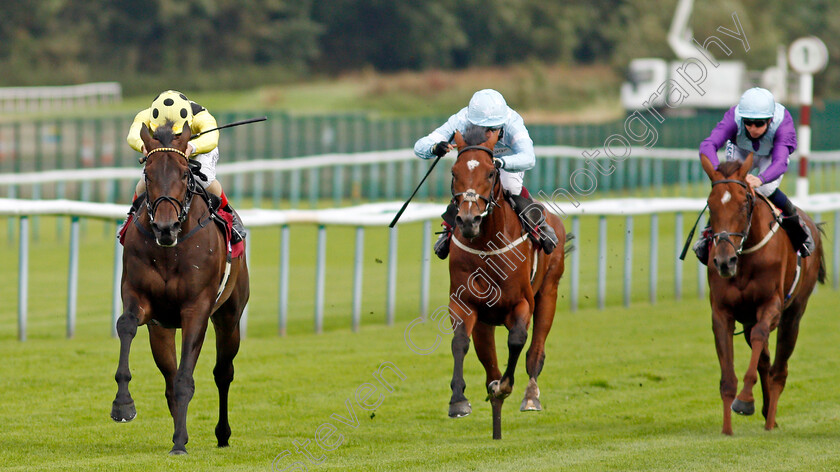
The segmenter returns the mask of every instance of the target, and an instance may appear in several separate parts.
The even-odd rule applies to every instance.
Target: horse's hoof
[[[129,402],[131,403],[119,405],[115,401],[112,405],[112,410],[110,415],[113,420],[117,422],[129,422],[133,420],[137,415],[135,405],[133,401]]]
[[[754,414],[755,410],[754,402],[743,402],[736,398],[733,402],[731,406],[731,410],[736,413],[740,415],[749,416]]]
[[[500,380],[493,380],[488,384],[487,388],[488,396],[488,400],[495,398],[496,399],[504,399],[508,397],[511,392],[502,390]]]
[[[187,452],[185,448],[181,448],[173,447],[169,454],[174,456],[179,455],[187,455]]]
[[[532,411],[542,411],[540,400],[537,398],[530,399],[525,397],[522,402],[520,409],[521,412]]]
[[[458,418],[468,416],[471,412],[471,405],[468,400],[464,400],[455,403],[451,403],[449,407],[449,412],[448,414],[450,418]]]

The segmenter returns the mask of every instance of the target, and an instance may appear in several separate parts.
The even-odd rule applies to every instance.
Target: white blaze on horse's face
[[[479,162],[476,160],[471,160],[467,162],[468,169],[471,171],[475,169],[478,165],[479,167]]]
[[[732,196],[731,195],[729,191],[725,191],[725,192],[722,198],[721,199],[721,203],[724,204],[725,204],[730,201]]]

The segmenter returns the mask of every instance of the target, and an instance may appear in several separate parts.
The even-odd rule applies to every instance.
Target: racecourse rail
[[[285,334],[289,296],[289,233],[292,226],[308,224],[318,226],[316,266],[314,324],[316,333],[322,331],[324,314],[327,228],[332,225],[356,227],[352,312],[352,329],[358,330],[361,318],[362,268],[365,227],[387,227],[402,202],[385,202],[335,209],[313,210],[274,210],[252,209],[239,211],[243,221],[247,227],[282,227],[281,234],[278,328],[280,335]],[[580,216],[598,216],[598,237],[597,300],[599,309],[605,307],[607,282],[607,216],[625,216],[623,268],[623,304],[629,306],[633,279],[633,225],[635,216],[650,215],[650,248],[659,247],[659,214],[675,214],[674,295],[679,300],[683,290],[681,262],[677,257],[684,244],[683,219],[686,212],[692,219],[705,206],[705,199],[677,198],[649,198],[645,199],[609,199],[585,201],[576,207],[568,202],[554,201],[570,232],[580,235]],[[125,219],[126,205],[59,200],[0,199],[0,216],[19,217],[19,249],[18,338],[26,340],[29,252],[29,218],[39,215],[69,216],[71,220],[68,278],[67,336],[72,337],[75,329],[80,218],[92,218],[113,221],[116,227]],[[412,203],[402,217],[400,223],[423,222],[422,257],[420,280],[420,314],[425,317],[429,310],[429,284],[432,236],[432,223],[437,221],[444,208],[442,204]],[[832,244],[831,274],[840,274],[840,193],[812,195],[802,199],[794,199],[797,205],[812,214],[833,213],[833,237],[826,238],[826,244]],[[394,324],[397,289],[397,227],[390,229],[387,267],[386,320],[389,325]],[[112,315],[112,335],[115,335],[115,321],[121,313],[120,284],[122,257],[122,246],[115,240],[114,249]],[[580,293],[580,251],[573,251],[569,256],[567,275],[570,280],[570,310],[577,310]],[[649,300],[655,304],[657,294],[658,250],[650,250]],[[704,267],[696,262],[698,274],[698,294],[702,295],[705,287]],[[247,307],[241,325],[243,337],[247,329]],[[840,278],[833,277],[835,290]]]

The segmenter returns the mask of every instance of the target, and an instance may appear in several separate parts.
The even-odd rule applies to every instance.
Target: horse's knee
[[[737,389],[737,379],[721,379],[720,384],[720,391],[721,397],[735,397]]]
[[[224,384],[230,384],[233,380],[234,376],[234,372],[233,365],[231,364],[227,366],[216,366],[213,371],[214,379],[217,385]]]
[[[766,326],[762,325],[757,325],[752,328],[750,335],[749,344],[751,348],[757,342],[762,344],[767,341],[769,334],[769,330]]]
[[[453,354],[462,353],[460,354],[464,355],[468,352],[470,341],[469,337],[465,334],[456,332],[453,337],[451,344]]]
[[[508,348],[515,348],[519,349],[523,348],[527,340],[527,329],[523,326],[521,324],[517,324],[510,330],[508,338]]]
[[[189,401],[193,396],[195,389],[194,379],[193,379],[192,375],[180,373],[176,375],[174,390],[176,399],[176,403],[180,404],[185,401]]]
[[[119,317],[116,324],[116,329],[119,337],[128,336],[132,338],[136,335],[138,322],[137,316],[130,312],[126,312]]]

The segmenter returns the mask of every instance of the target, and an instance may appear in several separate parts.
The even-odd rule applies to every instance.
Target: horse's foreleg
[[[154,360],[165,380],[165,395],[171,415],[174,419],[176,408],[174,390],[174,382],[177,369],[177,361],[175,345],[175,329],[168,329],[157,325],[149,324],[148,327],[150,344]]]
[[[194,313],[186,314],[182,311],[182,349],[180,365],[176,374],[174,387],[176,410],[174,421],[173,447],[169,454],[186,454],[185,446],[188,441],[188,437],[186,421],[189,402],[192,398],[195,390],[193,373],[205,336],[208,318]],[[204,309],[209,312],[209,306]],[[203,311],[196,310],[199,314]]]
[[[129,365],[129,355],[131,343],[136,334],[138,323],[138,319],[135,313],[130,310],[126,310],[118,319],[116,325],[117,333],[120,340],[120,349],[118,367],[115,375],[115,379],[118,385],[118,391],[112,405],[111,417],[114,421],[121,422],[127,422],[133,420],[136,415],[136,411],[133,399],[131,397],[128,387],[131,376]]]
[[[733,343],[732,337],[734,330],[734,318],[725,314],[718,312],[713,312],[712,319],[716,350],[718,357],[721,371],[720,386],[720,393],[723,404],[723,422],[722,433],[728,435],[732,435],[731,414],[731,406],[735,397],[737,386],[737,378],[734,370]]]
[[[778,426],[775,420],[779,398],[785,386],[788,373],[787,363],[793,352],[798,336],[799,324],[805,308],[804,304],[795,304],[788,309],[778,328],[775,359],[770,369],[769,406],[766,416],[765,429],[770,430]]]
[[[453,418],[468,416],[471,412],[471,406],[464,394],[465,388],[465,382],[463,376],[463,367],[464,359],[469,349],[470,337],[474,326],[476,322],[476,317],[474,312],[461,317],[461,321],[455,327],[451,344],[451,348],[453,356],[453,375],[450,385],[452,393],[449,406],[449,416]],[[450,313],[461,313],[459,308],[457,312],[450,303]],[[453,317],[453,323],[457,322]]]
[[[777,299],[757,309],[757,323],[751,328],[750,335],[751,356],[749,364],[743,379],[743,386],[732,406],[733,411],[742,415],[751,415],[755,412],[753,389],[758,380],[758,364],[763,352],[765,351],[770,331],[775,328],[779,319],[781,304]]]
[[[512,392],[516,367],[517,362],[527,340],[527,335],[528,325],[530,321],[530,305],[527,300],[523,300],[513,309],[513,316],[506,324],[509,331],[508,338],[508,346],[509,354],[507,366],[505,371],[497,385],[492,388],[488,385],[488,391],[494,396],[505,398]]]
[[[227,327],[219,323],[214,324],[216,335],[216,343],[217,351],[216,364],[213,371],[215,381],[219,394],[219,420],[215,430],[219,448],[228,446],[231,433],[228,418],[228,398],[229,388],[234,376],[234,369],[233,360],[238,352],[240,343],[240,332],[238,321],[234,327]]]
[[[543,286],[543,290],[535,296],[535,310],[533,320],[533,336],[526,357],[526,370],[529,376],[529,382],[519,411],[541,411],[541,404],[539,398],[540,393],[537,381],[543,367],[545,358],[545,344],[547,336],[552,326],[556,307],[557,289],[556,285]]]
[[[498,365],[495,341],[495,326],[482,323],[477,323],[473,329],[473,337],[477,356],[485,370],[486,377],[485,381],[485,385],[489,385],[491,382],[500,380],[502,375]]]
[[[767,417],[770,397],[769,388],[769,377],[770,361],[768,345],[765,343],[764,349],[762,350],[757,367],[759,378],[761,385],[763,402],[762,409],[762,413],[765,418]],[[751,326],[744,326],[744,336],[748,345],[751,346]]]

